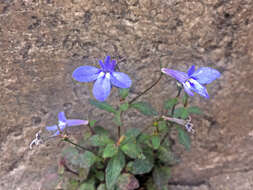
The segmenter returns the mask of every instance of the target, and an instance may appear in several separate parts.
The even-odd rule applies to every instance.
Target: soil
[[[110,55],[117,60],[121,70],[129,74],[133,81],[129,98],[133,98],[159,77],[160,62],[163,66],[184,71],[192,65],[213,67],[221,71],[222,76],[208,87],[210,99],[206,100],[196,95],[190,99],[190,103],[201,107],[205,112],[204,116],[192,116],[196,133],[192,138],[192,151],[186,151],[177,143],[174,148],[182,161],[172,169],[172,177],[169,182],[171,189],[180,190],[249,190],[253,189],[253,127],[252,123],[253,111],[253,0],[240,1],[234,0],[87,0],[48,0],[44,1],[34,0],[6,0],[0,2],[0,156],[0,190],[50,190],[57,182],[57,160],[64,143],[56,138],[29,149],[29,145],[39,130],[45,131],[45,126],[55,124],[58,112],[64,110],[68,118],[96,119],[113,132],[115,131],[111,117],[88,104],[88,100],[92,95],[92,84],[81,84],[74,81],[71,76],[74,69],[81,65],[97,65],[98,60]],[[157,110],[169,95],[176,95],[175,81],[166,76],[150,93],[141,99],[150,101]],[[132,111],[123,116],[127,127],[137,126],[141,128],[150,124],[150,119]],[[113,89],[107,102],[118,104],[117,90]],[[73,128],[73,137],[80,138],[87,128]]]

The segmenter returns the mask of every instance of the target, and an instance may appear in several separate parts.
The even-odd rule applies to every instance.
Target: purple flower
[[[53,136],[56,136],[60,134],[60,132],[58,129],[58,126],[60,130],[62,130],[66,127],[77,126],[82,125],[86,125],[88,124],[88,120],[83,120],[71,119],[67,119],[64,113],[65,112],[59,112],[58,115],[58,125],[48,126],[46,126],[46,129],[49,131],[56,131]]]
[[[81,66],[76,69],[75,70],[72,75],[72,77],[76,80],[80,82],[90,82],[95,81],[93,88],[93,94],[97,100],[101,101],[105,101],[108,96],[109,96],[111,88],[111,84],[117,87],[122,88],[128,88],[131,86],[132,82],[128,75],[125,74],[121,72],[117,72],[115,71],[116,61],[114,60],[110,60],[110,56],[107,56],[104,62],[102,60],[98,60],[101,67],[101,69],[91,66]]]
[[[202,67],[195,71],[195,65],[191,66],[187,73],[174,70],[166,68],[162,68],[161,71],[166,74],[178,80],[183,86],[185,91],[188,95],[192,96],[195,94],[191,91],[193,91],[197,93],[206,98],[210,98],[206,89],[203,85],[211,83],[214,80],[220,77],[220,72],[214,69],[207,67]]]

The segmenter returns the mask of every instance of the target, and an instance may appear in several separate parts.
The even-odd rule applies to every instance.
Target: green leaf
[[[168,127],[166,122],[164,119],[163,121],[159,121],[158,124],[158,130],[161,132],[167,132],[168,131]]]
[[[142,151],[141,147],[138,144],[130,142],[126,144],[125,144],[120,147],[123,152],[128,156],[131,158],[136,159],[136,158],[140,158],[144,155],[142,155]]]
[[[95,146],[107,146],[105,145],[110,144],[114,143],[113,140],[112,140],[106,135],[93,135],[90,139],[92,145]]]
[[[91,167],[97,160],[98,162],[98,157],[96,155],[89,151],[85,151],[84,154],[82,154],[80,155],[82,166],[84,166],[84,168]]]
[[[192,106],[187,109],[188,111],[188,113],[199,114],[199,115],[203,114],[203,113],[200,108],[199,108],[196,106]]]
[[[136,109],[141,113],[148,116],[156,116],[158,114],[156,110],[147,102],[139,102],[131,104],[131,107]]]
[[[102,171],[97,171],[96,169],[95,174],[95,176],[98,180],[103,181],[104,181],[104,172]]]
[[[106,145],[106,146],[103,153],[103,158],[107,158],[112,157],[117,154],[118,150],[118,147],[114,144],[110,144]]]
[[[189,115],[189,114],[186,108],[184,107],[179,107],[181,108],[177,108],[175,109],[173,117],[178,118],[187,119]]]
[[[166,101],[165,100],[164,107],[167,111],[168,110],[172,109],[172,107],[176,105],[178,103],[178,99],[177,98],[173,98],[171,99],[170,99]]]
[[[176,128],[178,132],[178,136],[179,142],[180,143],[185,146],[186,149],[189,150],[190,150],[191,146],[191,140],[189,135],[185,130],[180,127],[178,127]]]
[[[100,184],[97,188],[97,190],[106,190],[106,185],[104,184]]]
[[[95,126],[94,129],[95,134],[100,135],[110,136],[109,135],[109,131],[104,128],[100,126]]]
[[[159,148],[161,139],[160,138],[158,135],[155,135],[151,137],[151,139],[152,145],[155,150]]]
[[[153,182],[152,176],[150,176],[145,185],[146,189],[149,190],[157,190],[157,188],[156,188],[154,183]]]
[[[168,181],[170,177],[170,168],[165,166],[163,167],[155,167],[152,174],[154,182],[158,189],[159,190],[164,190],[164,186],[165,188],[168,184]]]
[[[90,126],[93,127],[94,127],[94,126],[96,122],[96,120],[90,120],[89,123]]]
[[[70,161],[71,164],[75,165],[79,165],[80,161],[79,153],[77,149],[71,146],[63,150],[62,155],[65,158],[69,161]]]
[[[125,144],[131,141],[136,141],[136,137],[138,137],[140,135],[141,131],[139,129],[135,128],[130,128],[132,129],[128,129],[125,135],[125,137],[123,141],[122,143],[121,141],[121,145]]]
[[[104,184],[100,184],[97,188],[97,190],[106,190],[106,185]]]
[[[124,99],[128,96],[129,90],[128,88],[119,88],[119,94],[122,99]]]
[[[128,102],[126,102],[124,103],[119,106],[119,110],[122,111],[126,111],[129,107],[129,106]]]
[[[87,179],[90,169],[91,168],[81,168],[81,166],[78,170],[78,175],[79,173],[78,179],[81,181],[83,181]]]
[[[157,152],[158,158],[161,162],[162,161],[163,164],[170,165],[174,165],[179,162],[179,159],[173,154],[174,153],[170,151],[168,147],[165,148],[164,146],[160,146],[158,150],[158,154]]]
[[[93,179],[91,179],[87,181],[83,183],[82,183],[78,190],[95,190],[95,180]]]
[[[89,99],[89,103],[100,109],[113,113],[116,113],[116,109],[115,109],[110,105],[105,102],[101,102],[96,100]]]
[[[132,175],[127,173],[122,173],[124,174],[120,175],[119,180],[118,178],[117,186],[119,190],[133,190],[139,188],[139,183],[137,179]]]
[[[112,190],[114,187],[121,172],[125,165],[125,157],[123,153],[119,151],[117,155],[116,154],[113,158],[112,157],[108,163],[106,170],[106,186],[108,190]]]
[[[147,133],[143,133],[137,138],[137,142],[143,144],[149,144],[149,139],[151,138],[150,135],[146,134]]]
[[[136,159],[135,161],[129,162],[127,166],[127,170],[131,172],[131,173],[135,175],[139,175],[143,174],[148,173],[152,170],[153,166],[153,163],[151,162],[147,159]]]
[[[69,181],[67,183],[65,188],[69,190],[77,190],[80,185],[79,182],[75,179],[69,179]]]
[[[122,125],[121,118],[121,111],[117,111],[114,115],[114,117],[113,121],[114,121],[116,125],[121,126]]]

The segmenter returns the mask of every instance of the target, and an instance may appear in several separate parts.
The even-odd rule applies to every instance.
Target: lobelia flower
[[[111,85],[113,85],[120,88],[128,88],[131,86],[132,82],[129,76],[121,72],[117,72],[115,71],[116,61],[114,60],[110,60],[110,56],[107,56],[104,62],[102,60],[98,60],[101,67],[101,69],[91,66],[81,66],[74,70],[72,77],[76,80],[80,82],[90,82],[95,81],[93,88],[93,94],[96,99],[100,101],[105,101],[108,96],[109,96],[111,88]]]
[[[191,91],[193,91],[197,93],[206,98],[210,98],[206,89],[203,85],[211,83],[214,80],[220,77],[220,72],[216,70],[209,67],[201,67],[197,70],[195,71],[195,65],[191,66],[187,73],[179,71],[166,68],[162,68],[161,71],[166,74],[178,80],[183,86],[185,91],[188,95],[192,96],[195,94]]]
[[[185,127],[188,132],[195,133],[195,130],[193,128],[194,125],[191,123],[191,119],[190,115],[189,118],[185,120],[181,119],[168,117],[164,116],[161,117],[165,120],[166,120],[176,123]]]
[[[46,129],[49,131],[56,131],[53,136],[56,136],[60,134],[60,131],[58,130],[58,126],[60,130],[62,130],[66,127],[77,126],[82,125],[86,125],[88,124],[88,120],[69,119],[67,119],[64,112],[59,112],[58,115],[58,125],[48,126],[46,126]]]

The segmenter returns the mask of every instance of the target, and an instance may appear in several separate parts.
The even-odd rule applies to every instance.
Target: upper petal
[[[109,56],[107,56],[104,62],[104,70],[108,72],[113,72],[116,64],[116,61],[115,60],[111,60],[111,57]]]
[[[97,100],[101,101],[105,101],[108,96],[109,96],[111,88],[110,78],[110,74],[108,73],[107,73],[103,76],[98,78],[94,84],[93,89],[93,94]]]
[[[100,72],[100,69],[97,68],[92,66],[81,66],[77,68],[76,68],[73,73],[72,76],[74,79],[80,82],[90,82],[96,80]]]
[[[111,77],[111,83],[115,86],[121,88],[129,88],[131,86],[132,82],[130,78],[127,74],[120,72],[112,72]]]
[[[88,121],[86,120],[82,120],[72,119],[68,119],[67,122],[67,126],[70,126],[68,127],[72,126],[87,125],[88,123]]]
[[[209,97],[208,93],[205,87],[203,86],[197,81],[193,79],[189,79],[186,83],[189,81],[190,83],[191,88],[190,89],[197,93],[206,98],[210,98]]]
[[[189,68],[188,72],[188,76],[190,76],[194,73],[195,69],[195,65],[193,65]]]
[[[189,78],[187,74],[186,73],[175,70],[170,69],[166,68],[162,68],[161,71],[166,74],[171,76],[172,77],[176,79],[181,83],[183,83]]]
[[[202,67],[200,68],[195,72],[191,75],[191,77],[198,81],[201,84],[208,84],[212,82],[214,80],[220,77],[220,72],[216,70],[209,67]]]
[[[59,112],[58,115],[58,121],[64,123],[67,121],[66,117],[64,112]]]

